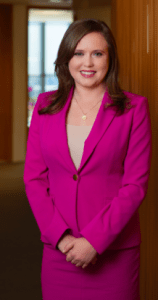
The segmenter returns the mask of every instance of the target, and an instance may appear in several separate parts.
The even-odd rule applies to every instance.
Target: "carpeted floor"
[[[0,299],[3,300],[42,300],[40,278],[42,254],[42,250],[43,246],[40,240],[40,233],[25,194],[23,179],[23,173],[24,165],[23,163],[13,164],[5,164],[1,163],[0,166],[0,242],[0,256],[1,260],[0,265]]]

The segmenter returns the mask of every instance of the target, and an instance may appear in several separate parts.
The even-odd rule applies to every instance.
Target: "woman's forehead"
[[[83,48],[83,49],[88,48],[95,48],[97,47],[102,48],[104,49],[108,47],[107,41],[106,41],[104,36],[99,32],[91,32],[93,33],[89,33],[84,36],[78,43],[76,47],[76,49]]]

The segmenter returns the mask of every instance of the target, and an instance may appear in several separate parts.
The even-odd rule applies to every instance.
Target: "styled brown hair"
[[[116,45],[115,40],[112,33],[110,29],[105,22],[99,20],[93,19],[84,19],[82,20],[78,20],[72,23],[71,24],[65,33],[59,47],[56,61],[55,62],[55,72],[57,76],[59,84],[58,90],[48,97],[48,105],[38,111],[40,115],[41,114],[54,114],[58,112],[62,109],[66,102],[71,88],[75,83],[69,71],[68,64],[70,60],[73,56],[77,45],[82,38],[86,35],[93,32],[98,32],[102,34],[107,42],[109,55],[109,68],[107,73],[104,79],[110,98],[113,100],[111,106],[114,106],[119,114],[123,114],[126,104],[129,100],[123,92],[119,85],[118,80],[119,64]]]

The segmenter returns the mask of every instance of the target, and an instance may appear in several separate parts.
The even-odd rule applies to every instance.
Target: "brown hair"
[[[78,20],[72,23],[71,24],[65,33],[59,47],[57,58],[55,62],[55,71],[58,78],[59,85],[58,90],[48,97],[48,105],[43,108],[39,110],[39,114],[43,114],[47,113],[50,114],[54,114],[60,111],[66,103],[71,87],[75,84],[73,79],[69,71],[68,64],[71,58],[73,57],[75,49],[79,41],[86,35],[92,32],[97,32],[101,33],[104,37],[108,45],[109,59],[109,68],[104,80],[110,97],[114,102],[110,105],[115,107],[120,114],[123,114],[127,102],[129,102],[126,96],[123,92],[119,85],[118,81],[118,77],[119,65],[116,45],[115,40],[111,31],[107,25],[102,21],[94,19],[84,19],[82,20]]]

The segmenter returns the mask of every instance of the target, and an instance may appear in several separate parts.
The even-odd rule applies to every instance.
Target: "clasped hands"
[[[87,267],[89,263],[95,264],[97,260],[97,252],[91,244],[83,237],[79,238],[75,238],[75,237],[69,234],[66,234],[58,243],[58,249],[63,253],[66,255],[66,259],[69,263],[69,261],[77,267],[81,266],[83,268]]]

